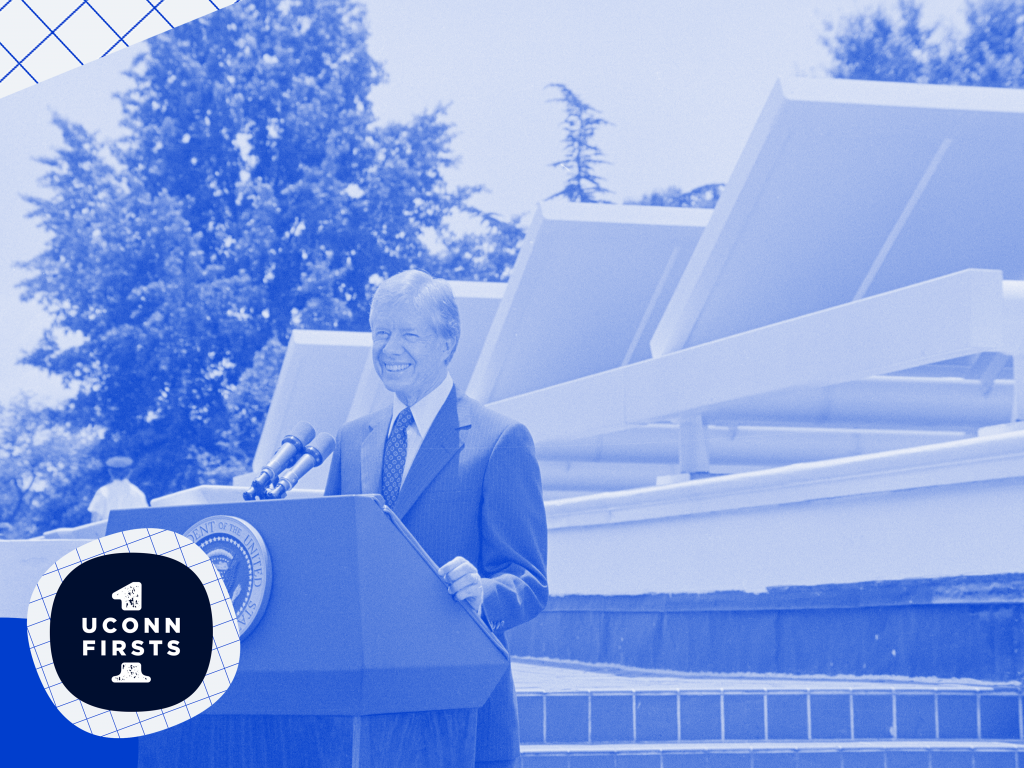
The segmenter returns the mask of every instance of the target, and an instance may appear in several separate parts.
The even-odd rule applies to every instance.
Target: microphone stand
[[[249,501],[259,499],[264,500],[269,498],[269,487],[276,481],[280,471],[284,471],[294,465],[297,460],[303,455],[306,447],[303,441],[298,437],[288,434],[282,441],[282,445],[289,444],[295,447],[295,453],[288,462],[279,472],[275,472],[270,466],[265,466],[251,484],[248,490],[243,493],[243,499]]]

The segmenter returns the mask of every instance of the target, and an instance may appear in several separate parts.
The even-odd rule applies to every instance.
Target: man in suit
[[[537,615],[547,600],[546,562],[547,534],[540,475],[528,429],[458,392],[447,370],[460,338],[458,310],[449,285],[415,269],[388,278],[378,288],[371,303],[370,318],[375,371],[394,398],[391,406],[340,428],[324,495],[380,493],[435,562],[445,563],[439,570],[455,599],[464,601],[484,619],[503,644],[505,632]],[[509,768],[519,765],[519,735],[515,696],[510,667],[478,714],[476,758],[478,768]]]

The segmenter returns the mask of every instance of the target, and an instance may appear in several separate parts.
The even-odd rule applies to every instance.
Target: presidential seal
[[[219,573],[227,589],[236,613],[240,637],[244,639],[261,618],[267,604],[271,587],[271,564],[268,550],[258,531],[247,522],[237,517],[222,515],[215,515],[201,520],[186,531],[184,535],[203,550]]]

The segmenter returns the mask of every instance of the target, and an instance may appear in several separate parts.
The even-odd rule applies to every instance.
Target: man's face
[[[413,405],[442,382],[447,372],[445,361],[451,351],[452,342],[435,332],[426,313],[407,302],[399,302],[376,309],[370,321],[373,344],[373,361],[377,373],[387,389],[395,393],[404,404]]]

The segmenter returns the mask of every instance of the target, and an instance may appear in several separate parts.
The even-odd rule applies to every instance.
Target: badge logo
[[[155,554],[124,552],[91,559],[69,573],[56,593],[51,610],[51,653],[55,669],[66,688],[83,703],[111,711],[147,711],[167,708],[185,701],[200,687],[209,665],[213,642],[213,612],[201,578],[187,566],[171,558]]]
[[[263,539],[255,528],[241,518],[225,515],[216,515],[201,520],[186,531],[184,536],[202,549],[223,579],[237,617],[240,636],[244,638],[261,619],[269,599],[272,572],[269,553]]]
[[[195,716],[215,702],[230,685],[238,665],[240,645],[237,622],[222,578],[203,551],[181,535],[157,529],[137,529],[107,536],[83,545],[51,566],[36,585],[28,611],[28,637],[35,666],[50,699],[70,722],[93,734],[112,738],[135,737],[159,731]]]

